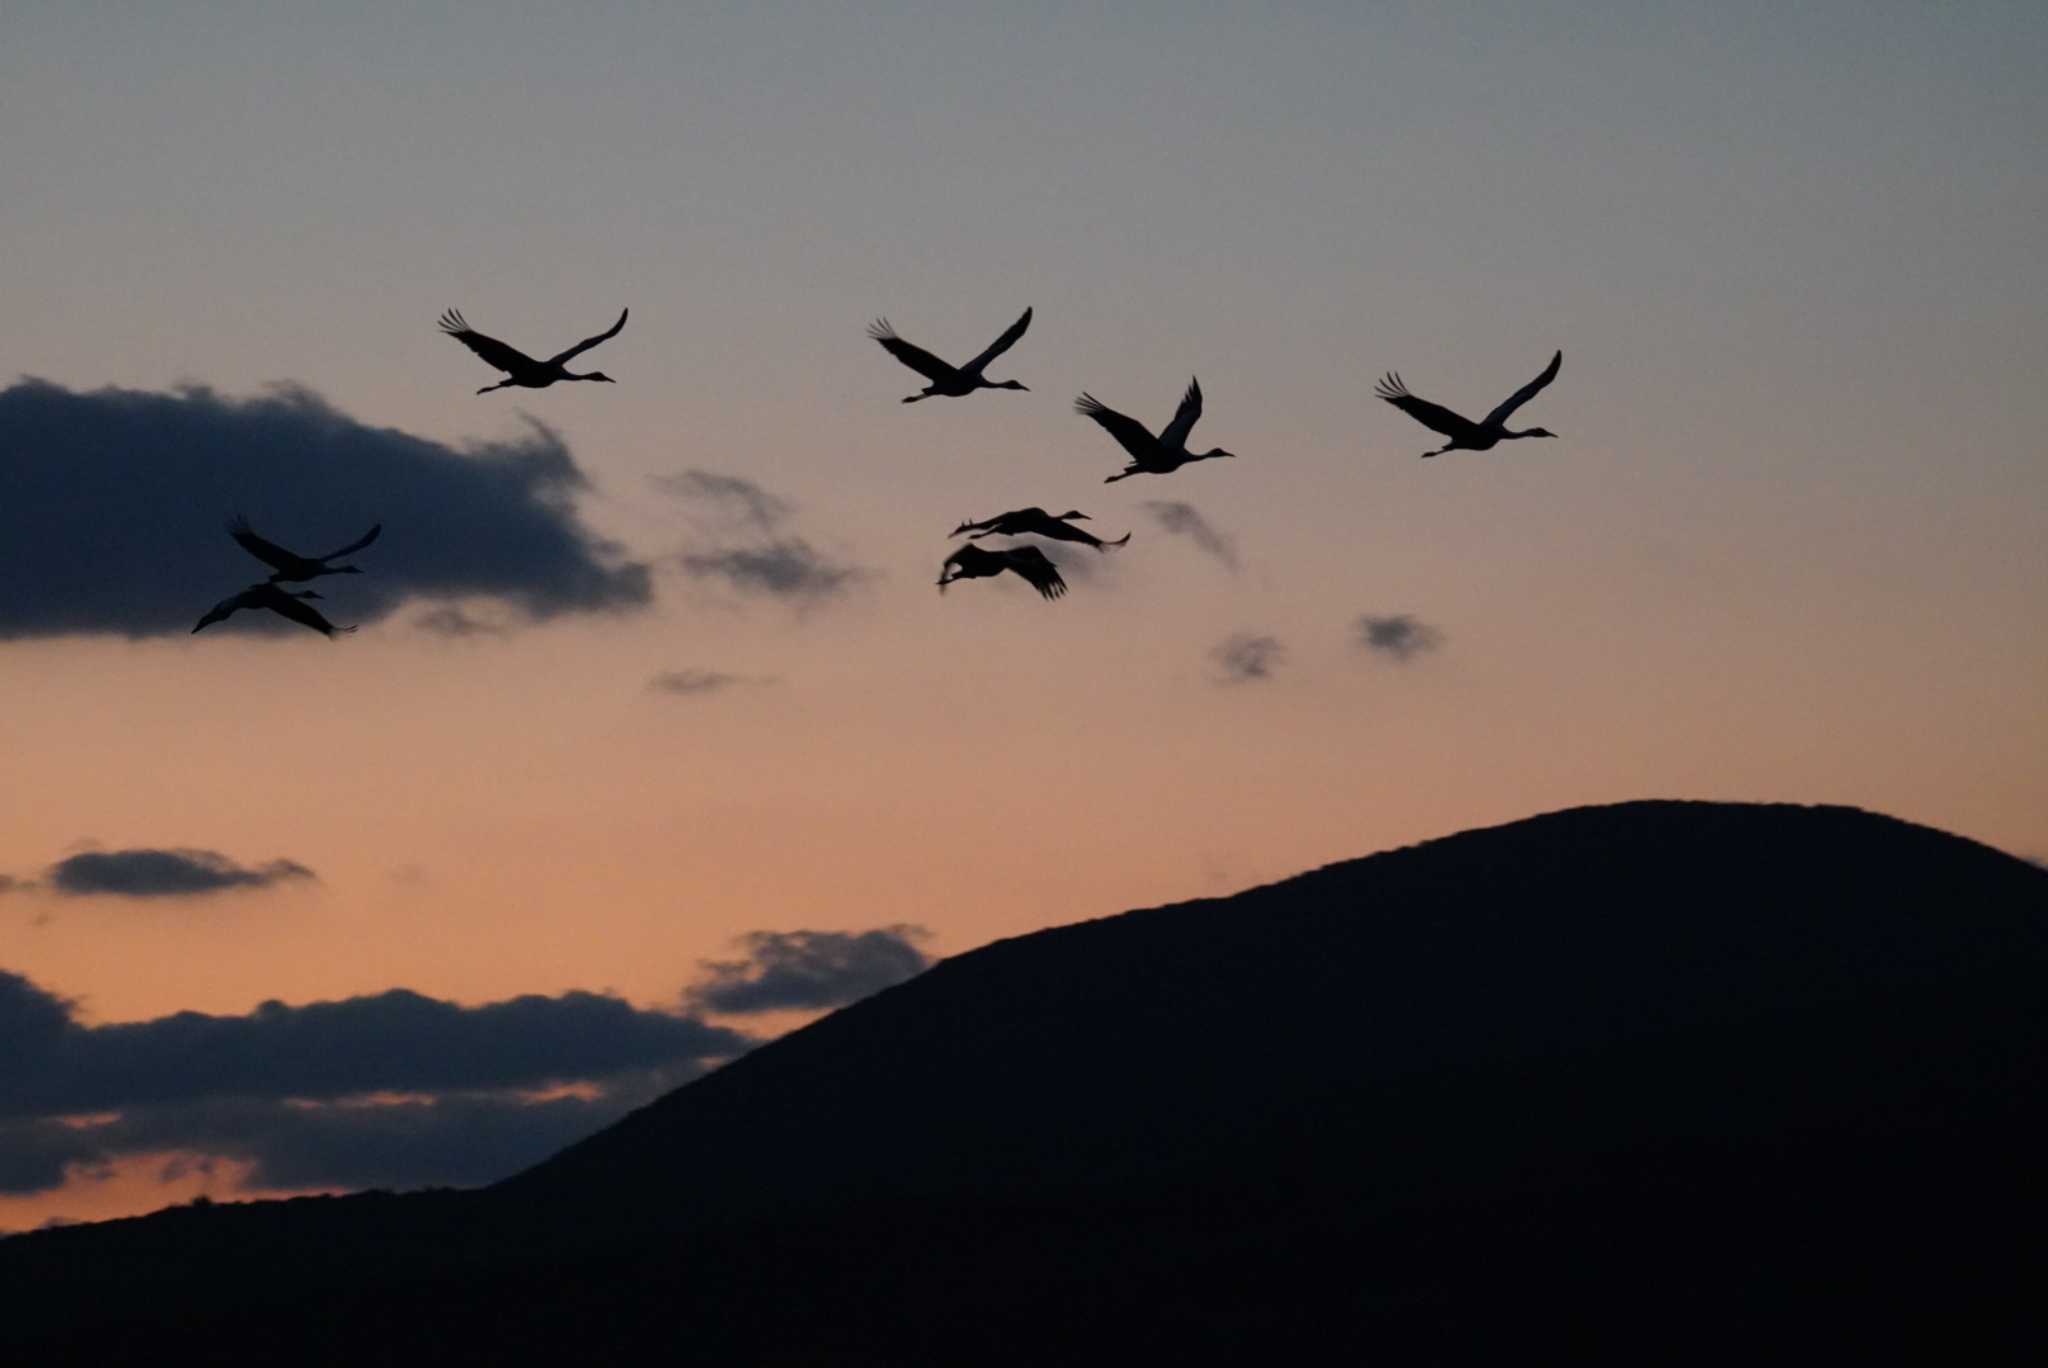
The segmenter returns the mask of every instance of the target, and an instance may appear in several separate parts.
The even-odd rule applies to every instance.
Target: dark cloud
[[[1147,501],[1142,506],[1155,517],[1163,529],[1169,533],[1187,536],[1201,550],[1235,573],[1240,567],[1233,539],[1210,524],[1194,506],[1180,501]]]
[[[741,546],[706,552],[685,552],[677,560],[690,577],[721,579],[738,592],[806,602],[822,601],[838,594],[867,577],[868,572],[858,567],[833,562],[800,537],[788,537],[756,546]]]
[[[861,932],[808,931],[752,932],[739,940],[747,955],[741,960],[702,962],[703,980],[686,993],[686,1003],[700,1010],[729,1014],[837,1007],[920,974],[931,963],[916,943],[930,936],[924,927],[897,925]]]
[[[656,487],[698,507],[713,519],[747,523],[764,533],[770,532],[795,512],[793,504],[746,478],[693,468],[677,474],[651,477]]]
[[[272,1000],[239,1017],[185,1012],[144,1022],[88,1026],[77,1021],[71,1006],[16,974],[0,971],[0,1038],[10,1045],[0,1056],[0,1117],[19,1118],[101,1112],[222,1097],[318,1100],[381,1092],[436,1092],[538,1087],[732,1057],[752,1043],[750,1037],[685,1015],[640,1009],[614,996],[572,991],[553,998],[533,995],[468,1007],[403,990],[294,1007]]]
[[[380,620],[409,598],[494,597],[537,619],[568,612],[635,608],[651,601],[650,572],[581,525],[573,502],[588,483],[558,435],[536,422],[520,439],[483,444],[465,452],[394,430],[363,425],[303,388],[280,387],[259,398],[235,401],[198,386],[169,394],[113,389],[77,392],[26,379],[0,392],[0,460],[8,490],[0,514],[0,639],[76,634],[185,635],[205,608],[268,572],[221,531],[228,515],[243,510],[261,533],[293,549],[317,555],[382,522],[382,538],[353,558],[367,573],[325,580],[329,616],[350,623]],[[212,630],[303,631],[266,613],[242,613]]]
[[[21,1194],[48,1190],[62,1185],[71,1166],[104,1159],[91,1143],[82,1143],[76,1126],[60,1121],[33,1120],[14,1122],[0,1121],[0,1193]]]
[[[0,895],[4,895],[9,892],[27,888],[33,886],[30,883],[5,874],[0,874]]]
[[[1440,631],[1409,614],[1402,613],[1388,616],[1362,615],[1355,624],[1358,642],[1369,650],[1404,663],[1420,654],[1438,648],[1444,639]]]
[[[772,683],[769,677],[739,675],[708,669],[687,669],[657,673],[649,682],[648,688],[653,691],[685,696],[700,696],[718,692],[739,685]]]
[[[243,866],[219,852],[195,849],[139,849],[112,851],[88,851],[68,857],[48,869],[46,884],[59,893],[75,896],[114,895],[139,898],[187,896],[234,889],[259,888],[290,880],[316,880],[315,872],[293,860],[277,859],[258,866]]]
[[[1211,650],[1210,654],[1221,670],[1221,683],[1241,683],[1272,678],[1274,670],[1285,660],[1285,647],[1275,636],[1248,633],[1236,633]]]

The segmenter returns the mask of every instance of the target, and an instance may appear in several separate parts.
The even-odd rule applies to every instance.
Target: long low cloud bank
[[[168,394],[117,389],[76,392],[40,380],[22,380],[0,393],[0,585],[0,640],[76,634],[184,635],[211,604],[270,571],[226,536],[224,522],[239,511],[270,541],[311,556],[345,544],[381,522],[381,538],[352,557],[367,573],[321,580],[340,622],[375,622],[412,598],[498,598],[530,617],[640,607],[652,600],[649,570],[582,525],[573,502],[588,482],[559,435],[535,422],[526,436],[459,451],[429,440],[357,422],[303,388],[281,387],[255,399],[229,399],[199,386]],[[214,630],[299,631],[270,613],[241,613]]]
[[[86,851],[57,862],[46,872],[49,887],[69,896],[115,895],[133,898],[180,897],[237,889],[260,888],[291,880],[317,880],[312,870],[294,860],[280,858],[255,866],[243,866],[224,854],[208,850],[142,848],[113,851]]]
[[[613,996],[576,991],[465,1007],[405,990],[297,1006],[271,1001],[240,1017],[184,1012],[143,1022],[91,1026],[77,1020],[70,1005],[18,975],[0,971],[0,1037],[12,1045],[0,1058],[0,1117],[77,1114],[214,1097],[323,1100],[377,1092],[421,1092],[529,1088],[730,1057],[753,1043],[747,1035],[688,1016],[641,1009]]]
[[[45,1193],[129,1156],[177,1156],[237,1163],[242,1187],[259,1190],[478,1184],[514,1173],[759,1043],[753,1034],[702,1019],[705,1011],[728,1015],[837,1006],[913,976],[930,963],[915,943],[929,935],[921,927],[893,926],[869,931],[756,932],[740,938],[741,957],[705,963],[675,1010],[640,1008],[612,995],[575,991],[467,1006],[404,990],[294,1006],[272,1000],[241,1016],[183,1012],[141,1022],[93,1025],[81,1020],[75,1004],[16,973],[0,972],[0,1193]]]

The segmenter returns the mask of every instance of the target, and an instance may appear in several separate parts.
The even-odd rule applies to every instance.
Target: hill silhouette
[[[2037,1335],[2048,1108],[2048,873],[1963,838],[1846,808],[1647,802],[1562,812],[1339,864],[1248,892],[1060,927],[971,951],[731,1063],[532,1169],[484,1191],[222,1206],[0,1241],[0,1280],[28,1294],[14,1323],[46,1353],[95,1357],[195,1343],[216,1359],[385,1355],[539,1361],[632,1347],[722,1362],[1137,1361],[1187,1353],[1300,1360],[1312,1344],[1411,1355],[1551,1350],[1668,1360],[1684,1352],[1952,1331]]]

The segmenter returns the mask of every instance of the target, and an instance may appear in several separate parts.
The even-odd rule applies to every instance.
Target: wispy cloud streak
[[[1171,534],[1186,536],[1199,549],[1235,573],[1241,568],[1233,538],[1213,526],[1193,505],[1178,501],[1148,501],[1141,506],[1153,515],[1163,529]]]

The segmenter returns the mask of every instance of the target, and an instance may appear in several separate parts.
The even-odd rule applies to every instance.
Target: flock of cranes
[[[1076,509],[1054,516],[1036,505],[961,524],[951,533],[969,541],[944,559],[938,584],[941,590],[959,580],[1015,573],[1050,601],[1068,591],[1056,563],[1035,545],[987,548],[976,543],[986,536],[1026,536],[1079,544],[1100,552],[1127,544],[1131,534],[1109,541],[1073,525],[1089,516]],[[278,586],[328,575],[363,573],[358,566],[329,564],[372,544],[383,524],[336,551],[315,558],[298,555],[258,535],[240,515],[227,525],[232,539],[275,571],[269,578],[219,602],[198,621],[194,633],[243,609],[265,609],[331,637],[356,628],[335,626],[306,601],[323,597],[313,590],[289,591]],[[1168,475],[1191,463],[1235,456],[1221,447],[1194,453],[1186,443],[1204,408],[1199,379],[1192,379],[1171,420],[1155,434],[1143,424],[1083,391],[1074,409],[1103,428],[1125,452],[1130,463],[1103,483],[1113,483],[1138,475]],[[1448,440],[1444,446],[1422,454],[1426,459],[1454,450],[1486,451],[1504,440],[1557,435],[1541,427],[1509,430],[1505,422],[1556,378],[1563,358],[1559,350],[1540,374],[1477,422],[1409,392],[1397,373],[1390,372],[1377,384],[1376,395]],[[989,380],[985,369],[1021,339],[1033,320],[1029,308],[981,353],[956,367],[901,337],[884,317],[871,324],[867,335],[927,382],[922,392],[902,398],[906,404],[934,397],[964,397],[982,389],[1028,390],[1019,380]],[[567,362],[621,333],[630,312],[624,309],[611,327],[544,360],[536,360],[508,344],[472,329],[459,311],[451,308],[439,320],[440,329],[508,378],[475,391],[480,395],[508,387],[545,388],[561,381],[614,382],[602,372],[570,373]]]
[[[1024,545],[993,549],[971,544],[987,535],[1026,536],[1084,544],[1100,551],[1127,544],[1130,534],[1109,542],[1071,525],[1089,516],[1075,509],[1055,517],[1034,506],[959,525],[952,535],[969,534],[969,543],[945,558],[938,583],[941,590],[956,580],[991,577],[1007,571],[1017,574],[1049,601],[1063,596],[1067,588],[1056,563],[1037,546]],[[1103,483],[1113,483],[1138,475],[1168,475],[1189,464],[1236,455],[1219,447],[1196,453],[1186,443],[1203,411],[1204,398],[1198,378],[1192,378],[1171,420],[1157,433],[1084,391],[1075,402],[1075,411],[1100,425],[1126,453],[1130,463]],[[1505,439],[1555,436],[1541,427],[1515,432],[1504,427],[1507,419],[1555,378],[1561,366],[1561,350],[1542,373],[1477,423],[1410,393],[1397,375],[1390,373],[1377,389],[1380,397],[1451,440],[1425,458],[1455,449],[1485,451]],[[899,361],[928,380],[926,389],[901,401],[907,403],[938,396],[963,397],[979,389],[1028,389],[1017,380],[991,381],[985,375],[986,367],[1021,339],[1034,316],[1030,308],[981,354],[956,367],[900,337],[885,318],[872,324],[867,334]]]

